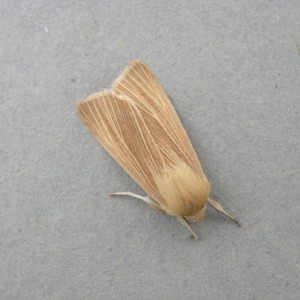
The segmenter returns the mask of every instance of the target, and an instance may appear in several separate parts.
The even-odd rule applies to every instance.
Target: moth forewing
[[[147,128],[143,119],[134,102],[124,96],[120,96],[113,92],[105,91],[106,92],[96,94],[90,97],[85,101],[78,103],[78,111],[80,116],[85,124],[99,142],[103,145],[106,150],[125,170],[149,195],[155,199],[159,197],[153,178],[162,175],[164,162],[159,150]]]
[[[111,90],[95,94],[89,97],[84,101],[78,103],[77,107],[79,116],[87,127],[106,150],[142,188],[151,197],[144,197],[129,192],[113,194],[130,195],[142,200],[151,206],[177,217],[179,221],[191,230],[195,239],[196,236],[186,218],[196,221],[201,221],[204,217],[206,203],[211,205],[220,212],[233,219],[218,203],[208,198],[211,188],[185,130],[182,125],[178,116],[169,99],[156,78],[147,65],[140,61],[133,61],[121,74],[114,83]]]

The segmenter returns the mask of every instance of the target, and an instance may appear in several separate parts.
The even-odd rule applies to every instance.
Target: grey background
[[[0,299],[299,299],[299,196],[300,26],[300,0],[248,1],[219,0],[190,1],[21,1],[1,0],[0,5],[1,42],[0,119],[1,133],[0,264]],[[240,219],[245,226],[239,228],[210,209],[204,222],[193,227],[202,238],[196,242],[190,241],[188,231],[173,218],[157,212],[136,200],[128,198],[111,198],[107,195],[113,191],[130,191],[143,193],[139,188],[90,135],[76,115],[75,102],[108,87],[129,61],[136,58],[143,59],[153,70],[170,96],[185,126],[213,188],[212,196],[223,204],[225,208]]]

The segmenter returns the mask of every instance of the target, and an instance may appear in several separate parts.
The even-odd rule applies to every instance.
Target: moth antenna
[[[224,210],[224,209],[221,204],[216,201],[209,198],[208,199],[208,204],[220,213],[226,216],[226,217],[234,222],[240,227],[243,225],[236,219]]]

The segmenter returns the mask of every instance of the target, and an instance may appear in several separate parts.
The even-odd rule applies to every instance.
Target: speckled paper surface
[[[300,117],[300,4],[298,0],[272,1],[23,1],[2,0],[0,4],[1,35],[0,40],[0,127],[1,168],[0,177],[0,299],[232,299],[265,299],[299,299],[299,243]],[[126,198],[109,198],[108,193],[115,191],[143,192],[90,135],[76,115],[75,102],[108,87],[129,62],[136,58],[144,60],[158,77],[180,115],[213,188],[212,197],[220,201],[226,209],[241,220],[244,226],[240,229],[209,208],[205,222],[193,226],[202,239],[196,242],[190,240],[188,231],[173,218],[158,213],[137,200]]]

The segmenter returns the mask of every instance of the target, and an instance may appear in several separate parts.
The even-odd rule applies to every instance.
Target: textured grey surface
[[[300,41],[300,0],[270,1],[80,1],[23,1],[1,0],[0,5],[1,43],[0,116],[1,133],[0,264],[0,299],[256,299],[299,299],[299,186]],[[175,219],[156,212],[137,200],[126,198],[108,198],[111,191],[143,192],[97,143],[84,127],[75,113],[75,102],[109,86],[122,69],[134,58],[144,59],[157,75],[176,107],[212,184],[214,197],[244,223],[241,229],[209,209],[207,219],[194,227],[202,239],[196,242],[189,240],[189,233]]]

